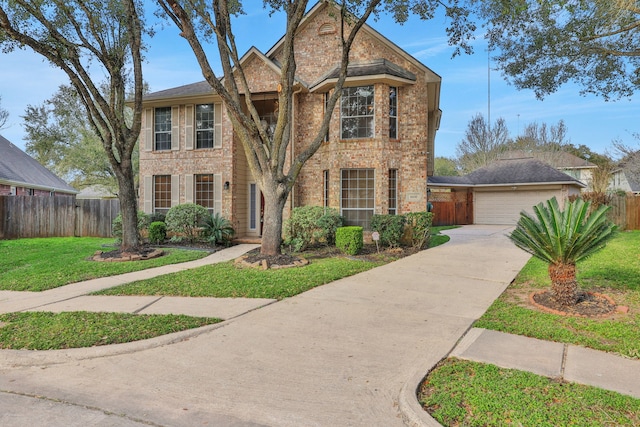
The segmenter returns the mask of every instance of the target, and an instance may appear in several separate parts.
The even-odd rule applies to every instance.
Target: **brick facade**
[[[342,192],[341,171],[345,169],[374,169],[374,213],[389,213],[389,169],[396,170],[397,190],[397,213],[425,210],[427,174],[432,161],[436,122],[439,116],[438,104],[440,77],[370,28],[366,27],[361,30],[352,48],[351,61],[355,64],[385,60],[414,78],[410,80],[382,75],[366,75],[359,79],[348,79],[346,86],[374,86],[373,136],[369,138],[341,140],[340,100],[333,112],[328,139],[303,168],[296,183],[289,206],[322,205],[324,201],[324,171],[329,171],[329,206],[340,209]],[[193,106],[202,103],[221,102],[217,95],[193,94],[187,90],[152,94],[146,98],[140,147],[141,207],[148,211],[153,209],[150,181],[154,175],[173,175],[179,194],[172,194],[175,203],[183,203],[192,199],[187,193],[193,189],[186,183],[195,173],[218,173],[222,183],[229,182],[229,188],[222,191],[222,215],[231,219],[239,235],[259,235],[259,230],[249,228],[251,208],[259,209],[259,201],[252,203],[249,197],[254,181],[249,171],[242,147],[234,135],[229,117],[224,113],[221,122],[221,148],[187,149],[185,140],[193,129],[189,125],[189,114],[193,114]],[[326,3],[321,3],[309,12],[296,38],[297,80],[303,83],[300,91],[294,96],[293,139],[288,156],[301,152],[318,135],[324,111],[325,93],[331,90],[330,85],[314,85],[340,63],[340,47],[339,24]],[[245,57],[243,65],[254,100],[268,106],[276,100],[279,77],[275,64],[279,63],[281,45],[277,45],[264,55],[253,48]],[[155,151],[149,138],[152,134],[153,108],[173,107],[178,119],[171,121],[179,140],[177,146],[165,151]],[[396,138],[389,139],[389,86],[397,87],[398,134]]]

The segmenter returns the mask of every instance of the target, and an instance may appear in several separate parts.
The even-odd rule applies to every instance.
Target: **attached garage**
[[[554,189],[536,190],[514,190],[510,189],[496,190],[487,190],[479,188],[474,189],[474,224],[516,224],[523,209],[532,214],[532,207],[542,201],[548,200],[555,196],[558,200],[562,200],[563,195],[561,187],[559,185]]]
[[[473,219],[473,224],[515,225],[519,219],[521,211],[533,212],[533,206],[552,198],[556,197],[562,207],[570,195],[578,194],[585,185],[574,178],[540,161],[532,159],[512,159],[498,161],[490,166],[482,168],[462,177],[430,177],[428,182],[433,194],[445,191],[456,193],[465,191],[473,193],[473,202],[466,204],[474,211],[466,213],[468,217]],[[433,201],[434,207],[437,216],[437,201]]]

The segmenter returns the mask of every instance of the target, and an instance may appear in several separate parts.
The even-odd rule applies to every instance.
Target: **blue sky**
[[[450,58],[453,50],[447,43],[444,17],[421,22],[416,16],[403,25],[397,24],[384,15],[379,21],[369,20],[370,25],[442,77],[441,106],[443,113],[441,125],[436,138],[436,156],[455,157],[456,146],[462,139],[468,123],[476,113],[488,115],[488,63],[486,45],[481,33],[474,43],[475,54]],[[640,141],[633,138],[632,133],[640,133],[640,106],[635,98],[609,102],[594,96],[579,96],[579,86],[565,85],[556,93],[539,102],[531,91],[520,91],[506,83],[497,70],[490,70],[490,113],[492,122],[501,117],[505,119],[512,137],[517,136],[527,123],[535,122],[556,125],[561,118],[567,124],[569,140],[576,145],[583,144],[600,153],[610,150],[612,140],[619,139],[628,144],[640,148]],[[67,79],[63,73],[51,67],[37,55],[25,50],[6,54],[0,53],[0,94],[2,98],[2,107],[10,112],[9,127],[0,131],[3,136],[24,150],[22,118],[27,105],[39,105],[51,96]],[[151,90],[155,91],[203,80],[200,70],[187,43],[172,26],[166,25],[150,40],[143,72]],[[242,53],[253,45],[265,53],[279,39],[284,31],[283,17],[269,17],[268,12],[260,7],[253,9],[246,7],[248,14],[237,19],[234,29],[239,49]],[[210,61],[216,64],[216,49],[211,45]]]

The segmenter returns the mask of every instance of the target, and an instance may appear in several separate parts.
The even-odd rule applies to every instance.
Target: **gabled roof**
[[[576,185],[582,187],[586,187],[583,183],[545,163],[534,159],[512,159],[508,160],[499,160],[488,166],[481,168],[462,177],[428,177],[428,183],[433,186],[466,187],[488,186],[523,185],[567,184]]]
[[[0,182],[8,185],[75,194],[79,192],[69,185],[5,138],[0,135]]]

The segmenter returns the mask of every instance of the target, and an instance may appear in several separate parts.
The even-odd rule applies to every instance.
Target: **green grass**
[[[167,255],[150,260],[131,262],[96,262],[88,260],[97,250],[112,250],[116,247],[102,247],[114,243],[114,239],[64,237],[66,238],[43,238],[8,240],[0,241],[0,289],[18,291],[42,291],[76,282],[151,268],[164,265],[185,262],[204,257],[209,254],[203,251],[167,250]]]
[[[628,314],[618,314],[604,318],[581,318],[544,313],[527,306],[515,295],[526,293],[534,289],[541,289],[550,287],[546,264],[534,258],[529,261],[506,291],[473,326],[554,341],[575,344],[600,350],[618,353],[627,357],[640,358],[640,231],[621,233],[600,252],[577,265],[579,285],[584,289],[609,294],[618,304],[627,305],[630,309]]]
[[[6,349],[46,350],[88,347],[129,342],[151,338],[175,332],[220,322],[222,319],[184,316],[185,315],[145,315],[114,313],[69,312],[58,313],[42,312],[21,312],[0,315],[0,348]]]
[[[232,297],[281,299],[293,296],[318,286],[365,271],[384,263],[355,260],[339,257],[328,258],[314,259],[308,265],[303,267],[262,271],[258,269],[235,267],[231,261],[192,269],[131,283],[98,292],[94,295],[153,295],[203,297]]]
[[[526,372],[501,368],[491,365],[453,359],[447,359],[429,374],[422,386],[419,398],[424,408],[441,424],[447,426],[531,426],[544,427],[567,426],[640,426],[640,400],[613,392],[578,384],[565,383]]]
[[[431,227],[431,238],[429,244],[429,249],[446,243],[450,240],[450,237],[446,235],[440,234],[441,231],[451,229],[457,228],[460,226],[438,226],[436,227]]]

